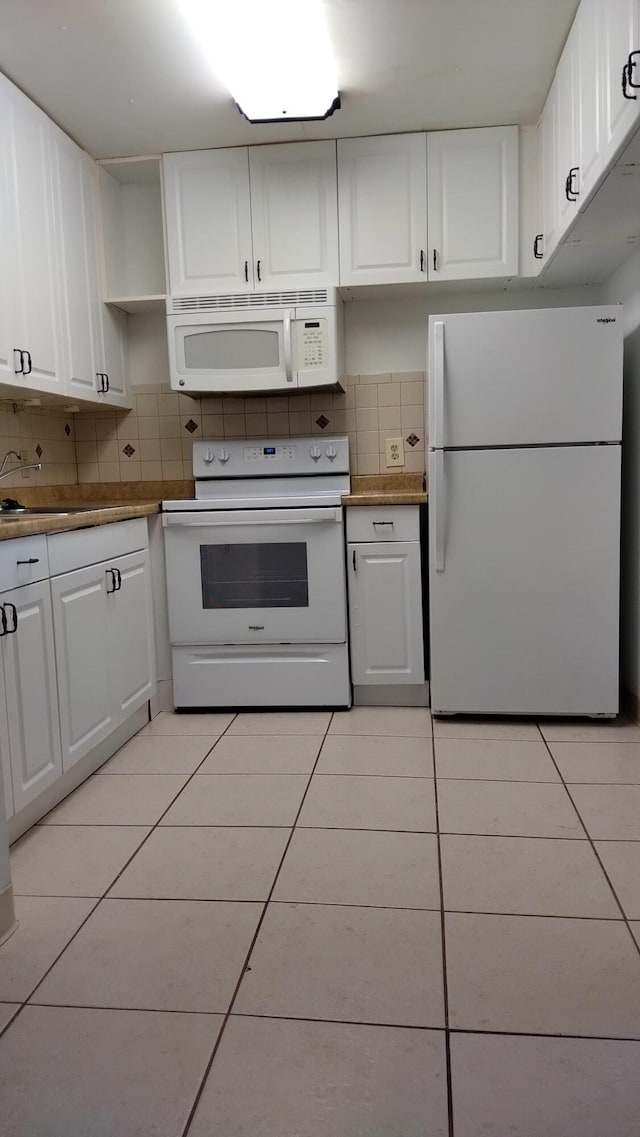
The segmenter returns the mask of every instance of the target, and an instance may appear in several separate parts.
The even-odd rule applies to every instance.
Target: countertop
[[[351,493],[342,497],[342,504],[347,507],[353,506],[413,505],[426,503],[428,499],[424,486],[424,475],[420,473],[400,473],[398,474],[364,475],[354,475],[352,479]]]

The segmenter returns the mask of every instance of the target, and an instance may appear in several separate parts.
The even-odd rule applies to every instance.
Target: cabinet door
[[[20,301],[20,341],[15,345],[27,351],[30,357],[30,371],[21,377],[25,388],[46,392],[64,393],[64,383],[61,359],[61,325],[58,299],[61,284],[56,255],[51,138],[53,128],[49,119],[17,89],[11,87],[8,102],[12,135],[12,183],[15,203],[16,239],[15,283]]]
[[[11,125],[10,94],[11,84],[0,75],[0,219],[0,265],[15,266],[17,262],[15,200],[14,183],[13,137]],[[19,316],[17,301],[15,272],[5,270],[0,273],[0,383],[14,386],[23,385],[22,376],[16,373],[16,368],[21,365],[15,350],[20,346],[21,331],[18,326]]]
[[[251,237],[251,218],[247,151],[244,147],[170,154],[163,157],[170,292],[172,296],[193,296],[245,292],[254,286]]]
[[[427,204],[426,135],[421,133],[338,140],[338,188],[340,244],[340,283],[344,285],[418,281],[427,279]]]
[[[60,258],[64,276],[63,298],[67,363],[67,392],[82,398],[98,402],[97,379],[98,362],[102,355],[100,315],[101,298],[100,294],[97,255],[95,204],[95,187],[90,158],[61,132],[56,132],[53,139]]]
[[[315,141],[299,143],[252,147],[249,152],[255,286],[267,289],[298,289],[338,284],[338,248],[336,146],[335,141]]]
[[[640,115],[640,92],[629,84],[628,76],[625,84],[629,98],[623,94],[623,69],[628,64],[631,53],[640,51],[640,6],[637,0],[600,0],[601,9],[600,38],[603,107],[602,112],[602,146],[604,167],[613,161],[630,131],[635,125]],[[631,82],[640,85],[640,56],[634,54]]]
[[[493,128],[436,132],[427,135],[429,260],[428,271],[430,280],[477,278],[515,275],[518,270],[518,127]]]
[[[102,363],[97,369],[106,374],[108,386],[106,393],[100,396],[100,401],[108,405],[127,408],[131,406],[126,345],[127,314],[102,302],[100,306],[101,329]]]
[[[155,687],[155,660],[151,600],[151,587],[149,553],[146,549],[108,562],[120,575],[116,578],[119,588],[108,596],[108,649],[115,722],[123,721],[150,697]]]
[[[559,239],[565,234],[578,210],[580,179],[578,124],[578,75],[577,40],[572,31],[566,44],[557,68],[554,83],[557,89],[556,172],[555,190],[557,197],[557,211]]]
[[[581,210],[586,206],[589,195],[596,185],[603,169],[602,138],[602,111],[601,24],[601,0],[581,0],[573,30],[577,45],[577,72],[576,81],[580,176],[580,189],[579,206]]]
[[[0,601],[5,609],[9,632],[0,642],[4,665],[14,807],[16,813],[62,775],[62,770],[52,612],[49,584],[47,580],[2,594]]]
[[[11,818],[15,812],[13,798],[13,790],[8,726],[3,659],[0,651],[0,765],[2,777],[2,785],[4,800],[5,815],[7,819]]]
[[[107,586],[111,587],[111,577],[106,576],[104,563],[52,578],[51,584],[55,633],[55,648],[59,691],[63,768],[67,770],[113,730],[115,725],[109,681],[108,651]]]
[[[419,542],[348,544],[349,591],[349,620],[352,678],[354,685],[369,684],[410,684],[424,682],[424,661],[420,549]]]
[[[543,263],[547,261],[557,246],[559,234],[558,199],[557,188],[559,177],[557,137],[558,131],[558,86],[555,79],[551,87],[541,117],[539,127],[540,143],[541,188],[543,233]]]

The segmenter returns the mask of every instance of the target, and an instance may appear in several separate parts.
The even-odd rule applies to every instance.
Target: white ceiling
[[[249,125],[240,115],[226,91],[213,79],[198,47],[183,24],[173,0],[0,0],[0,68],[95,158],[314,138],[536,122],[579,0],[325,0],[329,30],[337,58],[342,109],[324,123]]]

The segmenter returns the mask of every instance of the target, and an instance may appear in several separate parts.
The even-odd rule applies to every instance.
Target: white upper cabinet
[[[171,296],[188,296],[242,293],[249,291],[328,286],[337,283],[337,224],[335,142],[328,141],[180,153],[164,155],[166,225]]]
[[[10,258],[4,266],[11,265],[10,281],[13,297],[9,310],[11,349],[13,368],[7,367],[6,347],[1,349],[2,380],[29,391],[63,393],[64,387],[61,352],[61,330],[58,304],[59,286],[55,241],[54,194],[51,154],[51,121],[8,81],[0,77],[0,117],[3,121],[2,129],[5,171],[8,176],[2,195],[13,229],[13,235],[8,236]],[[6,229],[3,217],[1,229]]]
[[[578,137],[579,189],[578,206],[583,209],[601,175],[604,165],[603,144],[603,76],[600,60],[602,45],[601,34],[602,0],[582,0],[571,33],[574,39],[575,67],[576,128]]]
[[[192,296],[245,291],[254,285],[251,234],[251,214],[248,171],[248,154],[245,147],[169,154],[164,156],[165,201],[170,290],[172,296]]]
[[[334,286],[338,280],[338,238],[336,148],[334,141],[312,142],[254,147],[249,149],[249,162],[255,287],[271,290]]]
[[[350,285],[423,281],[427,279],[427,151],[425,133],[346,139],[338,140],[338,193],[340,236],[340,285]]]
[[[640,114],[640,0],[599,0],[600,12],[600,50],[602,82],[602,144],[604,166],[608,165],[616,156],[631,129],[636,125]]]
[[[427,134],[428,207],[429,256],[428,271],[430,281],[512,276],[518,272],[518,128],[514,126],[437,132]]]

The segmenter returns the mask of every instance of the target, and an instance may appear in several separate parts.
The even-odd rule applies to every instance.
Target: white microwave
[[[334,288],[309,292],[250,294],[238,297],[170,298],[167,303],[168,344],[171,388],[182,393],[200,394],[289,392],[318,389],[341,390],[343,325],[341,300]]]

